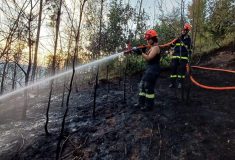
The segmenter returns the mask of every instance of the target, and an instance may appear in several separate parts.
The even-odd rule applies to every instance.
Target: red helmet
[[[155,30],[149,29],[151,30],[147,30],[144,36],[144,39],[147,40],[151,39],[153,37],[157,37],[158,35],[158,34]]]
[[[185,23],[184,26],[184,30],[191,30],[192,26],[188,23]]]

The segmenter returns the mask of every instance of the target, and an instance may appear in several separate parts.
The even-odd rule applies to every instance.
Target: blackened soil
[[[221,91],[206,90],[193,85],[190,94],[190,102],[182,101],[179,89],[168,89],[169,79],[168,80],[169,72],[163,72],[156,85],[156,105],[152,111],[143,111],[133,106],[137,101],[138,83],[140,79],[140,74],[127,78],[126,94],[126,103],[123,102],[123,80],[114,79],[108,83],[102,81],[99,85],[95,118],[92,118],[92,93],[84,91],[79,92],[72,95],[70,108],[66,124],[66,131],[61,154],[61,159],[104,159],[108,160],[113,159],[155,159],[174,160],[183,159],[198,160],[207,159],[209,160],[234,159],[235,155],[235,110],[234,106],[235,102],[235,90]],[[61,121],[61,113],[55,121],[50,122],[50,128],[51,136],[46,137],[43,132],[43,125],[33,132],[37,135],[28,140],[23,143],[21,138],[17,143],[17,147],[1,154],[0,159],[55,159],[55,152],[58,134],[60,129],[59,125]],[[194,78],[204,84],[215,86],[235,86],[235,74],[210,71],[193,70]],[[224,55],[229,57],[227,61],[223,61],[223,68],[231,69],[235,70],[234,57],[234,53],[225,51]],[[221,68],[219,57],[213,57],[214,60],[204,61],[202,65],[212,67],[216,66]],[[57,110],[53,109],[51,112],[55,115]],[[110,87],[109,93],[107,92],[108,84]],[[39,134],[35,133],[40,130]]]

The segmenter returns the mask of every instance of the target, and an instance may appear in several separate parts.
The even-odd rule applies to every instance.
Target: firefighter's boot
[[[145,104],[145,96],[139,96],[139,98],[138,103],[134,104],[134,107],[139,108],[143,107]]]
[[[182,88],[182,83],[178,83],[178,84],[177,88],[180,89]]]

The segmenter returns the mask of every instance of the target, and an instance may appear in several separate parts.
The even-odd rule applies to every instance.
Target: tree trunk
[[[50,81],[50,90],[49,94],[48,103],[46,111],[46,118],[45,127],[44,125],[45,132],[47,136],[51,134],[49,133],[48,129],[49,117],[49,113],[51,101],[51,98],[53,89],[53,85],[54,81],[52,81],[54,80]]]
[[[32,72],[32,75],[31,80],[35,80],[37,65],[37,59],[38,49],[39,41],[41,26],[42,16],[43,0],[40,0],[39,14],[38,23],[37,34],[35,47],[34,60]]]
[[[17,70],[17,66],[15,62],[14,66],[12,78],[12,89],[13,91],[16,87],[16,82],[17,76],[16,78],[17,73],[16,68]]]
[[[0,95],[2,95],[4,91],[4,86],[6,73],[6,69],[8,64],[8,62],[7,58],[6,58],[3,68],[1,82]]]
[[[69,107],[69,102],[71,91],[72,91],[73,81],[75,73],[75,65],[78,52],[78,47],[80,35],[80,31],[82,18],[83,14],[84,7],[87,0],[83,0],[82,4],[80,6],[80,17],[78,25],[77,33],[75,39],[76,37],[75,41],[76,45],[75,43],[75,49],[73,59],[73,65],[72,74],[69,87],[66,103],[66,108],[63,118],[62,122],[61,131],[59,137],[58,144],[57,142],[56,156],[56,160],[58,160],[60,157],[61,149],[61,145],[60,147],[64,134],[65,123]]]
[[[0,59],[6,54],[8,54],[9,51],[12,43],[14,41],[13,38],[14,35],[18,27],[20,18],[21,17],[23,13],[25,8],[27,7],[26,3],[28,2],[26,0],[22,6],[22,8],[20,8],[20,10],[18,14],[16,19],[15,20],[13,24],[9,29],[9,33],[6,39],[6,42],[4,47],[2,51],[1,50]]]
[[[93,118],[95,118],[95,114],[96,104],[97,90],[98,86],[99,70],[99,66],[98,65],[95,79],[94,91],[94,95],[93,106],[93,115],[92,113]]]
[[[28,38],[29,54],[28,65],[25,77],[25,84],[27,85],[28,83],[31,70],[32,64],[32,47],[33,43],[31,37],[31,30],[32,14],[33,5],[32,7],[32,0],[31,2],[31,6],[30,13],[29,17],[30,15],[28,22]]]
[[[61,8],[62,4],[62,0],[60,0],[58,12],[57,10],[56,28],[56,35],[55,39],[54,52],[52,64],[52,75],[55,75],[56,63],[56,56],[57,50],[58,40],[59,30],[60,24]],[[52,93],[53,90],[53,86],[54,80],[51,80],[50,85],[50,90],[47,109],[46,115],[46,119],[45,128],[46,135],[49,135],[48,129],[49,115],[50,106]]]
[[[192,31],[192,37],[193,47],[192,51],[194,54],[195,42],[195,0],[193,0],[192,4],[193,2],[192,7],[193,5],[192,12],[192,26],[193,24]]]
[[[100,56],[101,47],[102,33],[102,27],[103,13],[103,6],[104,0],[101,0],[101,7],[100,14],[99,29],[99,34],[98,49],[98,56]]]
[[[181,0],[181,27],[183,27],[184,23],[184,0]]]
[[[29,55],[27,70],[25,73],[24,71],[25,75],[25,86],[27,86],[29,81],[30,71],[31,73],[32,61],[32,47],[33,43],[31,39],[31,29],[32,13],[33,7],[32,0],[30,2],[30,12],[28,22],[28,43],[29,49],[29,53],[28,57]],[[22,119],[25,119],[26,117],[27,110],[28,106],[28,90],[25,90],[24,93],[24,105],[22,113]]]
[[[137,19],[137,24],[135,32],[135,36],[134,37],[136,41],[137,36],[137,32],[139,28],[139,21],[140,19],[142,6],[143,0],[140,0],[140,5]]]

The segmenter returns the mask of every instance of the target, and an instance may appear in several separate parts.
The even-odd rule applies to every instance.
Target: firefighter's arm
[[[160,50],[158,46],[155,46],[151,48],[150,52],[146,54],[144,53],[142,53],[143,58],[148,61],[152,59],[158,54],[160,54]]]
[[[172,40],[172,41],[162,45],[159,45],[160,48],[163,48],[170,47],[175,43],[177,39],[176,39]]]
[[[189,38],[187,48],[188,46],[188,53],[190,57],[192,53],[192,46],[193,48],[191,38]]]

